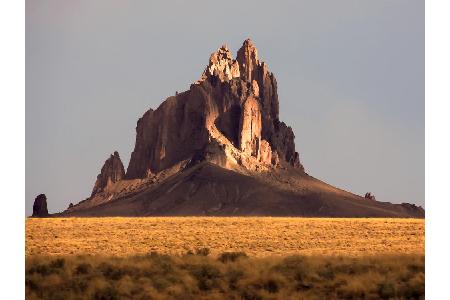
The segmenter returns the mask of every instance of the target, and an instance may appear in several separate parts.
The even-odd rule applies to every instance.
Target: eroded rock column
[[[261,113],[260,106],[258,102],[254,97],[250,96],[245,101],[242,108],[241,115],[239,130],[239,146],[242,151],[247,154],[255,157],[259,158],[260,153],[261,131]]]

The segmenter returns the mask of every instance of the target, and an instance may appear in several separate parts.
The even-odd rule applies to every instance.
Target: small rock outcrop
[[[33,212],[32,217],[46,217],[50,214],[48,214],[47,203],[47,199],[45,194],[40,194],[35,198],[33,206]]]
[[[105,190],[105,188],[112,184],[121,180],[125,177],[125,172],[124,167],[120,158],[119,154],[116,150],[105,162],[102,168],[100,173],[97,177],[91,196],[92,196]]]
[[[369,192],[365,193],[364,199],[365,198],[371,200],[376,200],[375,196],[370,193],[372,192]]]
[[[420,206],[414,205],[416,204],[408,203],[401,203],[402,208],[409,213],[413,215],[416,215],[425,216],[425,210]]]

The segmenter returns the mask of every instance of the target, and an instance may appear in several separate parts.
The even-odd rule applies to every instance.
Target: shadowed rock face
[[[265,139],[265,151],[276,152],[280,160],[302,169],[295,147],[293,130],[278,119],[279,104],[275,77],[269,72],[266,64],[259,61],[257,51],[251,40],[246,40],[238,53],[237,59],[233,60],[231,52],[224,45],[211,55],[209,62],[199,81],[191,85],[189,90],[169,98],[156,109],[147,111],[137,123],[136,132],[136,142],[126,174],[126,179],[144,178],[170,167],[182,160],[189,159],[210,144],[212,139],[221,140],[221,144],[226,144],[242,151],[244,155],[251,156],[260,159],[260,143]],[[264,162],[271,164],[272,152],[269,160],[266,153]],[[237,161],[247,160],[246,156]]]
[[[33,206],[33,212],[32,216],[35,217],[45,217],[49,215],[48,213],[47,204],[47,199],[45,194],[39,194],[35,199]]]
[[[279,216],[332,217],[423,217],[424,213],[423,209],[411,205],[386,203],[371,200],[340,190],[309,176],[297,168],[277,168],[270,172],[262,172],[257,176],[250,176],[221,167],[207,161],[203,161],[139,192],[118,198],[107,203],[84,209],[68,211],[65,216],[183,216],[187,215],[196,216]]]
[[[212,54],[211,54],[208,66],[207,67],[201,77],[203,80],[209,77],[214,76],[218,77],[220,81],[228,81],[234,78],[240,77],[240,72],[238,62],[232,58],[232,55],[225,44],[222,47]]]
[[[91,196],[101,192],[110,185],[121,180],[125,177],[125,171],[118,152],[116,150],[105,162],[101,170],[101,172],[97,177]]]

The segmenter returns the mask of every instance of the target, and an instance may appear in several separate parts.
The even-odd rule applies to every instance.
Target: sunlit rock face
[[[127,179],[145,178],[166,169],[183,160],[189,160],[200,152],[205,150],[214,139],[223,149],[224,159],[254,169],[253,160],[247,157],[254,157],[256,162],[276,166],[287,164],[302,169],[295,147],[293,130],[278,119],[279,109],[276,80],[273,74],[268,71],[268,65],[258,59],[258,51],[249,38],[238,51],[236,60],[226,45],[221,47],[211,55],[207,65],[199,80],[192,84],[189,90],[168,98],[156,110],[150,109],[139,119],[136,129],[136,142],[126,174]],[[241,163],[244,161],[253,163]]]
[[[215,52],[211,54],[208,66],[206,68],[200,80],[205,80],[205,79],[213,76],[219,78],[220,81],[228,81],[234,78],[240,77],[240,72],[238,62],[232,58],[232,55],[227,46],[225,44]]]
[[[277,167],[277,163],[276,162],[272,163],[272,152],[270,144],[265,140],[261,140],[260,147],[260,161],[263,163],[268,164],[272,164]]]
[[[250,96],[244,103],[242,107],[239,131],[239,147],[245,154],[253,156],[259,158],[260,151],[261,135],[261,112],[259,103],[254,97]]]

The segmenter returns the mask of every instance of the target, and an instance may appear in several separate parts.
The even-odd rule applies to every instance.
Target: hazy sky
[[[199,78],[212,52],[226,42],[235,54],[245,38],[251,37],[259,50],[259,54],[277,78],[280,104],[280,119],[293,128],[300,157],[308,173],[331,184],[358,194],[370,191],[381,201],[408,202],[424,205],[424,135],[424,0],[387,0],[231,1],[59,1],[26,0],[26,215],[31,214],[35,195],[46,193],[50,212],[60,211],[89,196],[97,176],[104,162],[114,150],[119,151],[126,169],[135,140],[135,127],[138,119],[148,108],[156,108],[167,97],[189,88],[190,84]]]

